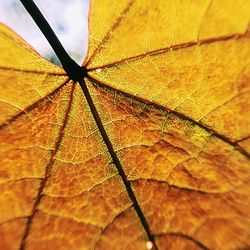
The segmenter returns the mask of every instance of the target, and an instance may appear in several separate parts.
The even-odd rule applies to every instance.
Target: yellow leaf
[[[0,249],[9,249],[248,249],[250,245],[250,163],[250,84],[249,33],[250,1],[129,1],[91,0],[89,23],[90,30],[89,49],[84,65],[89,73],[80,84],[69,79],[62,69],[44,60],[16,34],[5,26],[0,24],[0,108],[0,156]]]

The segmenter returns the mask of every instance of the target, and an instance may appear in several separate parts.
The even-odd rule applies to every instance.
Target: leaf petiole
[[[62,66],[70,78],[75,81],[81,81],[86,75],[87,77],[87,71],[85,67],[82,67],[77,64],[68,54],[47,21],[36,5],[33,0],[20,0],[25,8],[28,12],[50,44],[60,61],[62,65]]]

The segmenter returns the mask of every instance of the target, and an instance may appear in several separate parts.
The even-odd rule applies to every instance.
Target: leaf
[[[250,245],[249,219],[250,199],[249,157],[250,145],[249,133],[250,123],[250,83],[249,34],[248,29],[250,5],[248,1],[158,1],[123,1],[97,0],[91,2],[89,24],[90,30],[89,51],[84,63],[89,71],[84,83],[76,83],[69,79],[62,69],[44,60],[18,36],[4,25],[0,25],[0,44],[1,48],[0,71],[1,128],[0,133],[2,163],[0,170],[0,249],[150,249],[152,243],[156,249],[248,249]]]

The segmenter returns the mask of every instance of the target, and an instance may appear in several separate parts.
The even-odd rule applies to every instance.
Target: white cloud
[[[89,0],[73,0],[69,1],[65,0],[36,0],[35,2],[47,20],[50,24],[67,51],[74,60],[81,64],[87,52],[88,34],[88,12]],[[42,55],[46,57],[51,57],[53,51],[45,38],[33,21],[22,5],[19,0],[0,0],[0,21],[6,24],[22,37],[38,51]]]

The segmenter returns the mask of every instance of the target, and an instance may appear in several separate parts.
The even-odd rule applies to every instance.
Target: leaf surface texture
[[[88,75],[83,82],[90,94],[92,105],[78,83],[71,81],[63,70],[41,58],[25,41],[4,25],[0,24],[0,106],[2,111],[0,117],[1,164],[0,171],[0,249],[90,249],[147,249],[148,240],[153,240],[153,248],[162,249],[247,249],[250,245],[250,216],[250,171],[249,164],[250,142],[250,84],[249,35],[248,28],[250,12],[249,1],[157,1],[123,1],[97,0],[90,3],[89,26],[90,30],[89,51],[84,63],[88,70]]]

